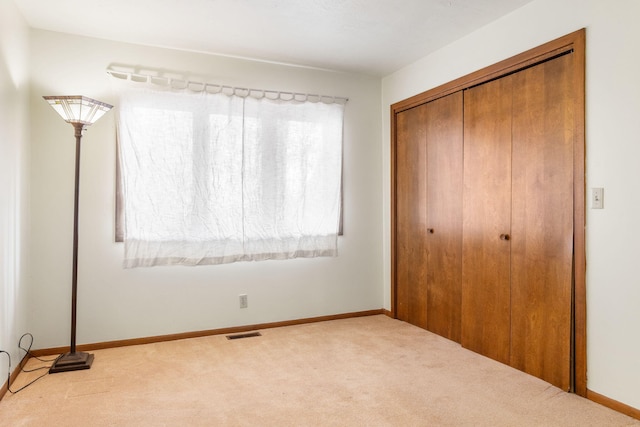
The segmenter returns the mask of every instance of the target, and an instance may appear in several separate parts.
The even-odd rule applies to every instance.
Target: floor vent
[[[233,335],[228,335],[225,337],[229,340],[241,339],[243,338],[256,337],[261,336],[261,332],[251,332],[249,333],[245,333]]]

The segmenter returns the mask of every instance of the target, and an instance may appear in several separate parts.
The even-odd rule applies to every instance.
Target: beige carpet
[[[559,390],[542,381],[466,350],[454,343],[416,327],[382,315],[262,330],[262,336],[233,340],[218,336],[95,351],[95,362],[90,370],[49,375],[16,395],[7,394],[0,404],[0,426],[17,426],[640,426],[640,422],[582,398]],[[38,374],[21,374],[12,387],[17,389]],[[40,363],[31,359],[30,367]]]

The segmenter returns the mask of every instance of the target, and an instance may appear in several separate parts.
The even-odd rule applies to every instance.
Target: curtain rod
[[[178,79],[169,77],[163,77],[147,74],[117,71],[108,69],[106,71],[111,77],[138,83],[149,83],[181,90],[190,90],[196,92],[220,93],[242,97],[267,98],[272,100],[297,101],[302,102],[345,103],[350,99],[343,97],[331,96],[327,95],[287,92],[272,90],[237,87],[187,80]]]

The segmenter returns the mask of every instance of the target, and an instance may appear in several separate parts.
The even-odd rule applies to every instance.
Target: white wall
[[[79,250],[78,343],[90,343],[278,321],[382,308],[381,228],[381,167],[380,80],[375,78],[235,59],[195,53],[126,44],[32,29],[31,35],[32,211],[32,327],[40,348],[68,345],[71,274],[74,140],[72,127],[64,122],[42,99],[42,95],[81,94],[117,105],[105,69],[111,65],[140,67],[144,70],[161,70],[185,73],[195,80],[238,86],[343,96],[348,97],[345,116],[344,195],[344,236],[339,239],[339,257],[239,263],[213,266],[122,269],[123,244],[114,243],[115,165],[115,114],[110,112],[84,133],[81,168]],[[238,294],[248,293],[249,309],[239,309]]]
[[[640,87],[638,83],[640,26],[636,22],[640,12],[640,2],[633,0],[606,2],[598,0],[536,0],[526,6],[383,79],[383,184],[385,308],[390,306],[390,243],[389,192],[390,174],[389,105],[584,27],[587,27],[586,114],[587,162],[586,167],[587,187],[605,187],[605,210],[587,210],[587,336],[588,389],[640,409],[640,341],[637,336],[640,325],[640,277],[637,272],[640,249],[640,228],[636,225],[640,214],[640,119]]]
[[[13,370],[22,356],[18,351],[18,341],[21,335],[26,332],[27,314],[26,276],[25,271],[27,247],[28,221],[27,208],[28,184],[28,129],[27,125],[28,111],[28,27],[11,1],[0,0],[0,349],[11,353]],[[7,361],[4,355],[0,359],[0,385],[4,384],[7,374]],[[28,340],[22,344],[28,344]]]

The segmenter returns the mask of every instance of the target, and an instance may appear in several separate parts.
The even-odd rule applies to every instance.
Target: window
[[[241,261],[336,255],[341,209],[341,184],[343,104],[248,97],[215,93],[148,89],[144,87],[121,90],[118,125],[120,185],[124,218],[125,267],[214,264]]]

